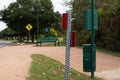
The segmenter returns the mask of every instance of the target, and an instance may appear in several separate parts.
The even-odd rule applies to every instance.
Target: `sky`
[[[54,11],[59,11],[61,13],[67,12],[65,11],[67,10],[69,9],[64,5],[64,0],[51,0],[54,6]],[[17,1],[15,0],[0,0],[0,10],[4,9],[4,7],[6,7],[11,3]],[[0,31],[6,28],[7,27],[6,24],[0,21]]]

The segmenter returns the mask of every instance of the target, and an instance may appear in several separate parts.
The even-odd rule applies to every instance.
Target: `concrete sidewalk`
[[[28,71],[30,67],[31,63],[31,55],[34,54],[42,54],[52,58],[59,61],[64,64],[65,64],[65,47],[37,47],[34,45],[20,45],[18,46],[9,46],[2,48],[0,48],[0,80],[25,80],[25,79],[28,75]],[[95,74],[96,76],[104,78],[107,80],[120,80],[120,57],[111,56],[111,55],[104,54],[97,52],[97,70]],[[82,55],[83,57],[82,49],[75,48],[71,48],[71,62],[70,60],[71,67],[81,72],[83,72],[82,66]]]

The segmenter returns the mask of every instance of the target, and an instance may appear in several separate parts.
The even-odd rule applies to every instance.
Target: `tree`
[[[98,11],[99,17],[99,28],[97,32],[96,30],[96,42],[98,47],[100,47],[108,49],[114,51],[120,51],[120,40],[119,40],[120,38],[119,33],[120,35],[119,28],[120,30],[119,24],[120,26],[120,15],[119,17],[120,13],[120,8],[119,3],[120,5],[120,0],[95,0],[95,7]],[[85,32],[85,31],[82,30],[84,25],[83,22],[84,24],[84,10],[90,8],[90,0],[72,0],[71,4],[69,5],[72,5],[72,9],[73,15],[72,15],[74,19],[73,23],[72,23],[73,25],[72,26],[74,30],[76,30],[78,35],[77,36],[77,44],[81,44],[86,43],[90,40],[89,37],[90,39],[90,34]]]
[[[74,18],[72,22],[72,30],[75,30],[78,35],[76,35],[77,40],[76,38],[77,42],[76,40],[77,44],[77,45],[81,45],[86,42],[88,42],[90,37],[90,33],[88,32],[83,31],[83,29],[84,23],[83,25],[84,21],[84,10],[88,8],[90,8],[90,0],[74,0],[70,2],[72,7],[72,17]]]
[[[118,34],[119,34],[118,28],[119,30],[119,25],[118,27],[119,23],[116,21],[120,21],[115,19],[119,18],[117,13],[119,12],[117,11],[119,7],[118,4],[119,4],[119,0],[110,0],[104,1],[104,0],[100,2],[102,3],[98,3],[103,5],[98,8],[99,16],[99,29],[96,36],[96,41],[98,46],[104,48],[114,51],[120,51],[120,46],[118,45],[120,42],[119,40],[120,38]]]
[[[37,17],[39,17],[39,27],[41,28],[39,28],[42,33],[43,29],[43,28],[51,26],[52,22],[53,24],[55,20],[52,2],[49,0],[17,0],[17,1],[12,3],[7,7],[9,8],[6,8],[0,11],[1,20],[7,24],[7,26],[16,31],[20,34],[23,33],[21,34],[26,34],[27,29],[26,31],[25,27],[27,24],[31,24],[33,27],[31,31],[32,38],[34,38],[34,36],[37,30]],[[38,16],[37,14],[38,12]]]
[[[74,15],[72,15],[74,19],[72,24],[74,25],[72,25],[74,30],[81,31],[82,28],[83,30],[84,16],[84,10],[90,7],[90,0],[73,0],[75,1],[71,2],[72,6],[72,9],[73,13],[72,14]]]
[[[17,35],[15,34],[17,33],[10,28],[7,28],[3,30],[0,32],[0,38],[5,39],[6,37],[6,39],[10,38],[13,39],[13,36]]]
[[[54,23],[50,26],[54,28],[55,28],[55,29],[60,31],[61,27],[61,21],[62,23],[61,18],[62,20],[61,15],[58,11],[54,13]]]

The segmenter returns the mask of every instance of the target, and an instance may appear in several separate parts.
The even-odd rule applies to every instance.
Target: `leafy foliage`
[[[57,35],[57,31],[53,28],[51,28],[50,31],[50,36],[57,37],[58,33]]]
[[[120,1],[118,0],[95,0],[95,7],[97,8],[99,15],[99,29],[100,30],[96,31],[96,42],[99,48],[100,47],[104,48],[114,51],[120,51],[120,35],[119,37],[120,31],[119,32],[120,28]],[[90,6],[90,0],[73,0],[75,1],[71,2],[73,14],[74,19],[75,18],[72,24],[73,24],[73,29],[77,31],[79,34],[77,36],[77,44],[80,45],[84,43],[87,43],[90,37],[90,35],[88,36],[87,35],[89,34],[87,34],[82,31],[84,24],[83,25],[84,17],[84,9],[90,8],[91,4]],[[86,36],[89,37],[87,39],[86,41]]]
[[[112,1],[108,0],[108,2],[105,2],[103,3],[107,5],[101,7],[101,14],[99,9],[99,29],[96,36],[96,41],[98,46],[104,48],[114,51],[120,51],[120,44],[119,46],[120,40],[118,39],[120,39],[119,35],[120,31],[119,33],[120,25],[119,27],[120,23],[118,22],[120,19],[119,15],[120,15],[118,10],[120,6],[118,6],[118,2],[119,2],[118,0],[114,1],[114,0]],[[117,19],[119,20],[116,20]]]
[[[5,38],[5,36],[17,35],[15,31],[14,32],[11,28],[7,28],[3,30],[0,32],[0,38]]]
[[[37,16],[39,21],[38,25],[39,27],[39,32],[41,32],[42,33],[44,28],[46,27],[50,27],[53,24],[59,24],[55,21],[58,21],[60,18],[60,14],[58,13],[56,13],[52,10],[54,9],[51,1],[49,0],[16,0],[18,1],[12,3],[7,7],[9,8],[6,8],[0,11],[1,20],[7,24],[7,26],[20,34],[23,33],[21,34],[26,34],[27,30],[25,28],[27,24],[31,24],[33,27],[31,31],[31,35],[34,36],[37,30]],[[56,27],[55,25],[54,27]]]

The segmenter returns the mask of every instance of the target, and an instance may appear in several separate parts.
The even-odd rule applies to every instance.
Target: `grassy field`
[[[35,54],[33,56],[32,54],[32,59],[33,59],[30,69],[29,77],[25,80],[64,80],[64,78],[65,66],[59,62],[52,59],[43,55]],[[90,77],[86,75],[79,73],[81,72],[76,71],[73,69],[71,69],[70,74],[70,80],[90,80]],[[104,79],[97,78],[94,80],[102,80]]]
[[[107,54],[115,56],[120,57],[120,52],[113,52],[109,50],[97,47],[96,51],[99,52],[106,54]],[[76,47],[82,49],[84,48],[80,46],[79,46]]]

